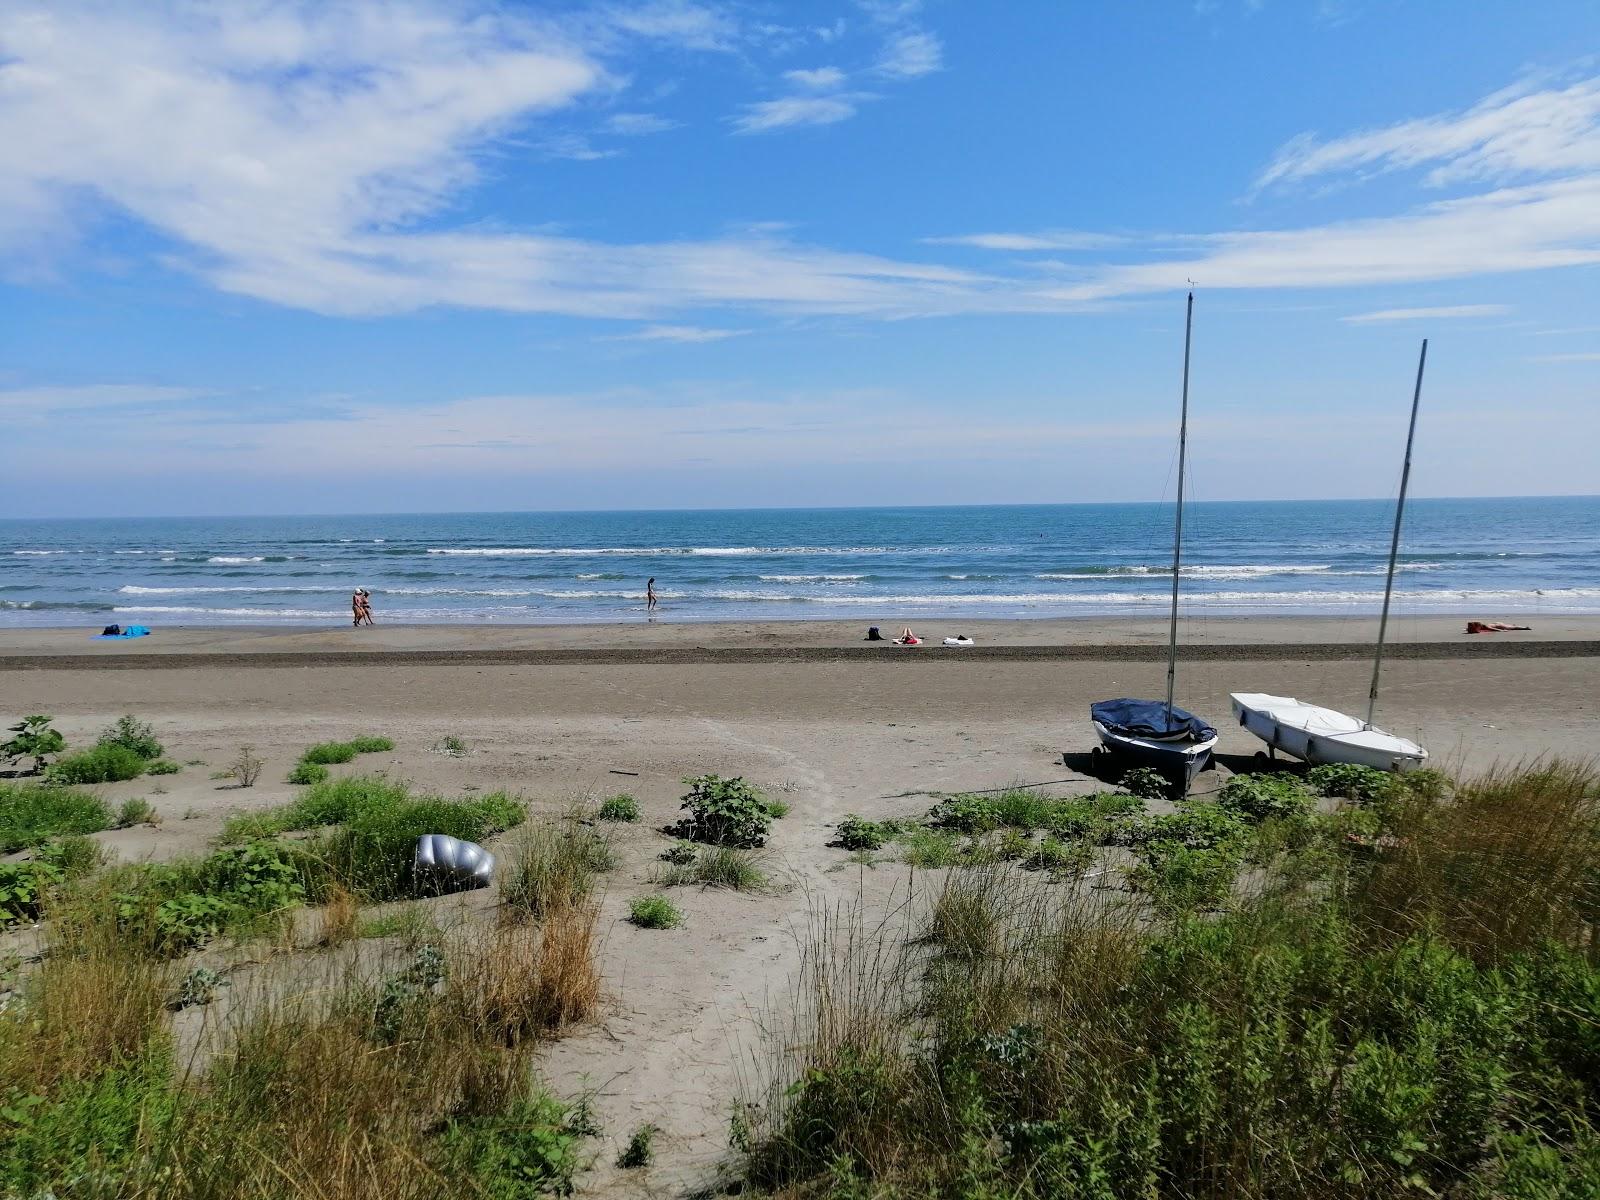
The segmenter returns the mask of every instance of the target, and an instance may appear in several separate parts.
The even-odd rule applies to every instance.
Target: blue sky
[[[0,503],[11,516],[1153,500],[1170,492],[1185,280],[1198,284],[1192,464],[1201,499],[1392,495],[1418,342],[1432,339],[1414,489],[1425,496],[1600,492],[1600,8],[1590,0],[1528,4],[1257,0],[1159,4],[841,0],[837,3],[388,4],[106,5],[6,0],[0,8],[0,416],[7,434]]]

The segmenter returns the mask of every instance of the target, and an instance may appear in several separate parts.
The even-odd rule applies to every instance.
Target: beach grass
[[[813,927],[793,1008],[779,1015],[766,1075],[748,1088],[742,1115],[747,1186],[762,1193],[831,1195],[974,1194],[1020,1197],[1269,1196],[1308,1200],[1416,1193],[1465,1198],[1589,1195],[1600,1183],[1595,1027],[1600,1020],[1600,778],[1593,765],[1549,762],[1491,771],[1446,789],[1433,777],[1344,780],[1371,800],[1321,812],[1293,776],[1238,777],[1216,800],[1194,800],[1133,830],[1141,889],[1132,893],[1068,886],[995,860],[944,877],[928,907],[904,906],[897,922],[849,906],[822,914]]]
[[[18,783],[0,782],[0,853],[10,853],[40,845],[55,837],[67,834],[88,834],[110,828],[113,816],[105,802],[92,794],[69,787],[50,786],[33,782]]]

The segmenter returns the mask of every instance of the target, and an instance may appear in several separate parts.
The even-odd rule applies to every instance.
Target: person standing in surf
[[[647,603],[647,611],[652,613],[658,608],[658,598],[655,589],[655,577],[650,577],[647,581],[646,597]]]

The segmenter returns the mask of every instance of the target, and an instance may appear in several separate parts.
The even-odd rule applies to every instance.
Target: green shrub
[[[935,869],[961,865],[966,856],[966,850],[958,837],[947,830],[918,828],[907,833],[902,840],[904,861],[915,867],[926,869]]]
[[[773,819],[781,819],[787,816],[790,810],[789,803],[779,800],[769,800],[764,803],[768,813]]]
[[[713,774],[685,779],[684,783],[690,790],[683,798],[682,807],[688,814],[678,826],[680,835],[694,841],[721,846],[739,848],[759,847],[765,843],[772,817],[767,805],[757,790],[740,777],[725,779]]]
[[[880,849],[889,839],[889,832],[879,823],[865,820],[853,814],[849,814],[837,826],[836,837],[833,844],[843,849],[855,851]]]
[[[934,827],[960,833],[982,833],[996,828],[1001,822],[994,802],[988,798],[976,795],[964,794],[946,798],[938,802],[927,814],[927,823]]]
[[[33,758],[33,771],[38,772],[46,766],[49,759],[63,752],[65,748],[64,736],[51,726],[54,717],[46,715],[30,715],[8,729],[13,736],[0,745],[0,754],[8,763]]]
[[[664,896],[652,895],[634,899],[630,904],[630,920],[634,925],[648,929],[672,929],[682,924],[683,918],[681,911]]]
[[[312,745],[303,752],[300,761],[320,765],[347,764],[359,754],[393,750],[393,743],[389,738],[364,736],[344,742],[329,742]]]
[[[660,876],[659,882],[668,887],[695,885],[745,891],[761,891],[770,887],[770,880],[759,864],[759,860],[749,852],[728,847],[712,847],[700,850],[690,864],[669,866]]]
[[[687,866],[694,863],[699,854],[699,849],[693,842],[678,840],[658,855],[660,860],[676,866]]]
[[[213,969],[200,965],[190,969],[181,980],[177,993],[170,1007],[176,1011],[195,1006],[201,1006],[211,1003],[220,989],[231,986],[230,982]]]
[[[144,773],[146,764],[144,759],[135,752],[117,744],[106,744],[93,747],[61,758],[48,768],[46,776],[49,781],[64,784],[92,784],[133,779]]]
[[[138,720],[130,714],[120,718],[112,725],[103,730],[98,738],[98,745],[116,745],[124,747],[147,761],[162,757],[164,747],[154,733],[152,725]]]
[[[9,853],[39,845],[58,835],[100,832],[111,825],[111,815],[104,801],[95,796],[68,788],[30,783],[19,784],[0,782],[0,853]]]
[[[270,925],[304,901],[306,865],[299,847],[275,841],[259,841],[225,848],[206,858],[126,868],[113,879],[112,912],[130,940],[165,955],[178,955],[230,929],[247,933]]]
[[[142,798],[129,798],[120,805],[114,823],[116,828],[121,829],[130,828],[135,825],[156,823],[156,813],[149,801]]]
[[[527,1200],[544,1195],[569,1195],[580,1164],[577,1149],[580,1135],[571,1128],[568,1112],[556,1101],[543,1095],[517,1103],[501,1115],[455,1118],[446,1125],[438,1141],[448,1174],[471,1184],[470,1194],[492,1200]]]
[[[1022,864],[1028,869],[1067,873],[1081,873],[1095,862],[1095,849],[1093,843],[1075,839],[1063,839],[1047,835],[1038,842],[1024,859]]]
[[[1157,800],[1166,798],[1172,790],[1172,780],[1158,769],[1150,767],[1142,767],[1129,770],[1122,777],[1120,786],[1133,796],[1148,800]]]
[[[293,785],[311,785],[326,781],[329,777],[329,772],[326,766],[316,763],[300,761],[291,771],[286,778],[286,782]]]
[[[300,761],[318,765],[330,765],[347,763],[353,760],[358,752],[354,744],[349,742],[328,742],[311,745],[303,753]]]
[[[636,1169],[649,1166],[653,1160],[653,1138],[660,1131],[652,1124],[647,1124],[638,1128],[631,1136],[627,1144],[617,1157],[616,1166],[622,1169]]]
[[[607,798],[600,804],[597,815],[600,820],[623,823],[637,822],[641,816],[639,804],[635,798],[625,793]]]
[[[1247,820],[1259,822],[1271,818],[1289,818],[1301,816],[1310,809],[1311,799],[1297,778],[1287,773],[1235,775],[1219,791],[1216,802],[1218,806]]]
[[[169,759],[158,758],[147,763],[146,774],[159,776],[179,773],[183,769],[181,764]]]

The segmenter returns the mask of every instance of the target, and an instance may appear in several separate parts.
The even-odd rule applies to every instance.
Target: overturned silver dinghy
[[[479,845],[447,835],[432,834],[419,837],[414,857],[413,875],[419,890],[442,893],[486,887],[492,882],[495,866],[495,857]]]

